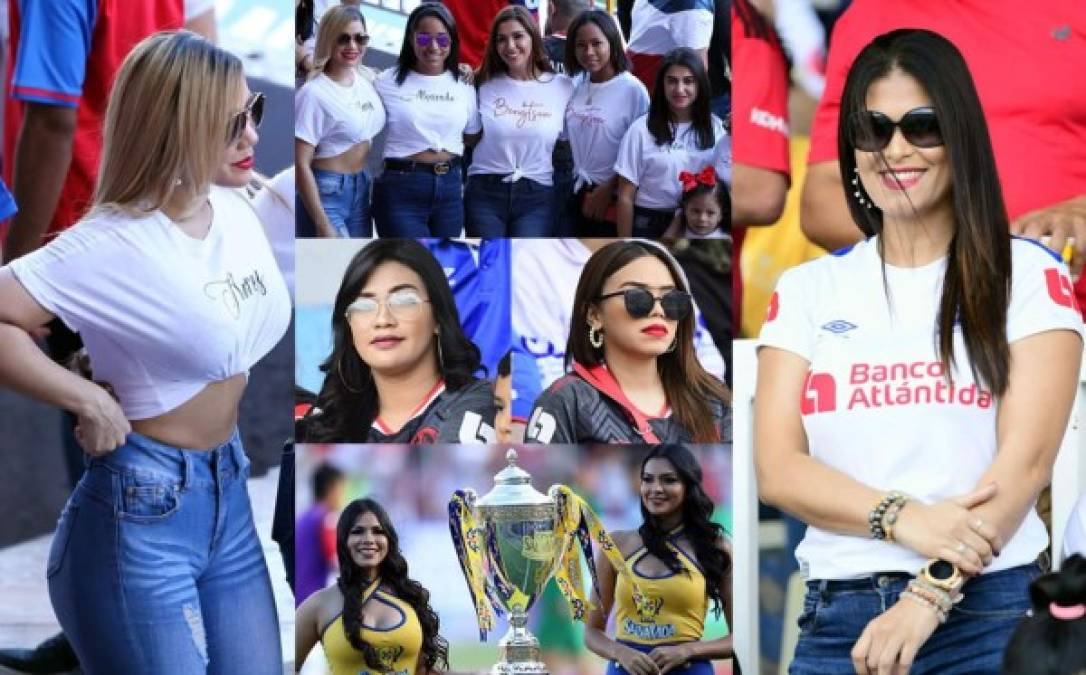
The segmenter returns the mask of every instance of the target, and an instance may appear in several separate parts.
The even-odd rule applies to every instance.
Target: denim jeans
[[[209,451],[176,449],[133,432],[117,451],[88,461],[87,470],[68,501],[58,523],[47,562],[50,598],[57,616],[86,674],[151,673],[158,675],[231,674],[279,675],[282,671],[279,631],[272,587],[255,527],[246,485],[250,466],[236,431],[229,441]]]
[[[711,664],[706,660],[701,659],[690,661],[667,672],[674,675],[711,675],[715,672]],[[623,668],[615,661],[610,661],[606,671],[606,675],[629,675],[628,671]],[[660,645],[645,645],[623,641],[619,641],[620,643],[643,653],[650,653],[655,647]]]
[[[963,599],[952,610],[947,622],[937,629],[921,648],[910,671],[913,675],[938,674],[998,675],[1001,671],[1003,653],[1015,628],[1030,606],[1027,586],[1042,572],[1037,564],[1029,564],[972,578],[963,588]],[[793,675],[850,675],[854,673],[850,652],[868,623],[894,604],[910,579],[909,575],[894,573],[847,581],[809,581],[802,614],[799,619],[800,636],[789,672]]]
[[[460,236],[464,224],[462,170],[460,166],[454,166],[443,176],[428,172],[385,169],[374,183],[373,211],[378,237],[425,238],[429,237],[451,238]]]
[[[574,166],[572,152],[568,143],[561,142],[556,145],[553,155],[554,170],[553,174],[554,214],[554,226],[551,236],[562,237],[570,237],[574,235],[574,225],[576,221],[570,218],[569,203],[573,196],[573,186],[574,182],[573,173]]]
[[[659,239],[671,223],[677,209],[664,210],[650,209],[635,206],[632,231],[632,237],[654,240]]]
[[[345,174],[313,168],[322,208],[336,231],[340,238],[372,236],[372,225],[369,202],[369,176],[363,171],[353,174]],[[299,237],[316,237],[316,227],[299,196],[296,200],[296,232]]]
[[[524,177],[514,182],[503,182],[504,176],[488,174],[469,175],[465,195],[466,228],[468,236],[490,238],[513,237],[547,237],[555,235],[556,229],[554,213],[555,205],[553,188]]]

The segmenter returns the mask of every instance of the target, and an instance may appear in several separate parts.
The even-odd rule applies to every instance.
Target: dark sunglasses
[[[353,35],[345,33],[338,35],[336,40],[336,44],[341,47],[344,47],[350,45],[352,41],[360,47],[366,47],[370,41],[370,37],[368,34],[358,33]]]
[[[895,128],[899,128],[906,141],[917,148],[931,148],[941,146],[944,142],[935,111],[930,107],[921,107],[909,111],[896,123],[880,112],[868,111],[857,112],[851,119],[850,130],[851,141],[856,149],[867,152],[877,152],[886,148],[892,139]]]
[[[449,35],[443,34],[432,35],[427,33],[415,33],[415,41],[418,46],[422,48],[426,48],[430,47],[432,43],[436,42],[437,46],[442,49],[448,48],[451,43],[451,39]]]
[[[265,97],[263,93],[255,92],[250,95],[243,111],[234,114],[229,129],[229,145],[236,143],[243,135],[250,120],[254,129],[259,128],[263,117]]]
[[[659,296],[654,296],[649,290],[639,287],[633,287],[600,296],[596,299],[600,301],[613,297],[623,296],[626,311],[632,318],[643,318],[650,315],[657,301],[659,301],[665,317],[670,320],[678,321],[684,319],[690,312],[692,308],[691,294],[675,289],[670,290]]]

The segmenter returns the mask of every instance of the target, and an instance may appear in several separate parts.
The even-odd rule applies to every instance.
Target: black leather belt
[[[445,175],[453,168],[459,167],[461,163],[460,157],[454,157],[447,161],[435,163],[400,159],[386,159],[383,164],[384,168],[401,171],[431,173],[437,175]]]

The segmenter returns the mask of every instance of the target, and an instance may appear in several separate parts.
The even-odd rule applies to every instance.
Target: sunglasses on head
[[[259,128],[263,116],[265,97],[262,93],[253,92],[247,101],[244,109],[233,116],[229,129],[229,145],[236,143],[243,135],[250,120],[254,129]]]
[[[895,127],[900,129],[903,137],[912,145],[919,148],[931,148],[941,146],[944,142],[935,111],[930,107],[921,107],[908,111],[896,123],[882,113],[873,111],[859,111],[852,117],[850,128],[851,141],[856,149],[867,152],[877,152],[886,148],[892,139]]]
[[[366,47],[370,40],[370,36],[363,33],[352,34],[344,33],[338,36],[336,40],[336,44],[341,47],[349,46],[352,42],[352,41],[360,47]]]
[[[451,44],[451,39],[449,35],[443,33],[435,35],[424,33],[415,33],[415,41],[418,46],[422,48],[426,48],[430,47],[432,43],[436,43],[439,48],[444,49],[448,48]]]
[[[659,296],[653,295],[648,289],[640,287],[632,287],[600,296],[596,299],[600,301],[619,296],[623,297],[626,310],[632,318],[643,318],[650,315],[657,301],[659,301],[665,317],[670,320],[678,321],[684,319],[690,312],[692,308],[691,297],[689,293],[675,289],[670,290]]]

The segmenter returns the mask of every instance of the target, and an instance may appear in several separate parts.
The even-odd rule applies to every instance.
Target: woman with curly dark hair
[[[322,643],[332,675],[411,675],[434,672],[448,667],[448,642],[439,635],[439,618],[429,604],[430,592],[409,577],[408,565],[399,549],[399,537],[386,512],[376,501],[367,498],[351,501],[338,519],[336,539],[340,574],[337,583],[310,596],[296,611],[296,668],[300,668],[318,640]]]
[[[725,385],[700,366],[694,346],[695,321],[689,285],[677,262],[662,246],[642,241],[615,241],[595,251],[583,268],[575,293],[566,352],[566,368],[572,371],[555,381],[536,399],[526,433],[527,443],[659,443],[680,442],[713,443],[730,439],[730,395]]]
[[[349,263],[336,297],[332,317],[332,353],[320,368],[327,374],[316,402],[297,426],[302,442],[461,443],[493,442],[495,409],[491,383],[474,375],[480,367],[480,350],[465,336],[448,282],[438,263],[424,245],[410,239],[382,239],[367,244]]]
[[[608,675],[624,672],[634,675],[647,675],[665,672],[686,675],[710,675],[714,671],[708,660],[734,657],[731,637],[701,641],[707,612],[723,613],[731,627],[731,551],[723,527],[709,520],[715,506],[702,488],[702,470],[696,458],[682,444],[655,445],[642,459],[640,494],[643,523],[637,531],[618,531],[611,534],[627,562],[629,573],[617,573],[601,552],[596,563],[600,593],[596,607],[588,616],[585,635],[586,647],[609,662]],[[615,636],[606,635],[608,619],[614,613]]]

